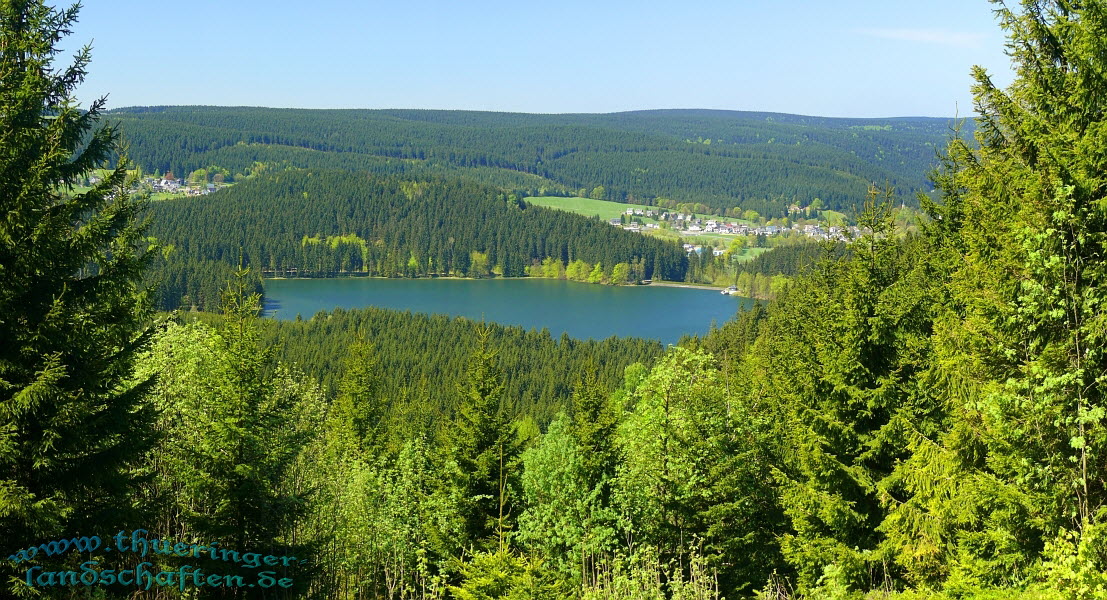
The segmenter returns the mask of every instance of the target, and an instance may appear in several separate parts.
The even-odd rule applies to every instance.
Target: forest
[[[149,204],[150,233],[164,249],[151,274],[157,288],[157,306],[168,311],[179,306],[218,310],[220,288],[236,267],[251,267],[256,275],[300,277],[309,276],[363,275],[389,277],[463,276],[467,277],[524,276],[533,266],[554,260],[556,277],[573,261],[596,273],[595,281],[626,283],[651,278],[684,281],[689,259],[678,244],[621,230],[595,219],[529,205],[492,187],[456,179],[413,180],[402,176],[378,176],[345,171],[292,170],[260,177],[204,197],[154,202]]]
[[[825,208],[858,213],[864,201],[866,185],[876,182],[896,186],[909,204],[915,205],[915,192],[932,190],[925,176],[958,122],[938,118],[836,119],[731,111],[682,110],[646,111],[600,115],[540,115],[419,110],[322,110],[204,107],[132,107],[113,110],[104,117],[119,126],[131,148],[129,158],[146,171],[186,177],[197,170],[225,173],[228,180],[238,180],[256,173],[290,168],[339,169],[420,177],[449,176],[496,186],[523,196],[590,194],[601,189],[603,199],[625,202],[702,204],[717,213],[751,210],[767,218],[786,216],[789,205],[809,206],[817,197]],[[972,122],[959,124],[967,132]]]
[[[549,423],[569,400],[580,373],[588,373],[605,389],[612,389],[622,382],[624,369],[635,363],[651,364],[664,350],[658,341],[613,337],[602,341],[573,339],[564,334],[554,339],[548,331],[527,331],[517,326],[508,327],[490,323],[474,323],[466,319],[366,308],[357,310],[324,312],[302,321],[263,320],[258,323],[261,344],[276,347],[280,362],[299,367],[329,395],[337,394],[344,373],[343,350],[371,339],[381,389],[405,390],[417,395],[420,407],[426,407],[424,418],[450,414],[455,408],[457,387],[464,379],[467,363],[480,344],[496,355],[498,368],[503,372],[505,410],[511,419]],[[201,313],[211,327],[216,327],[221,319]]]
[[[281,323],[261,319],[255,263],[352,232],[328,228],[357,207],[323,195],[334,184],[374,187],[369,197],[415,204],[419,197],[458,199],[452,190],[473,188],[477,206],[507,214],[528,212],[505,192],[469,181],[299,170],[278,174],[237,191],[280,244],[271,247],[213,203],[163,225],[175,209],[129,194],[135,175],[120,161],[121,131],[104,123],[102,100],[80,110],[73,94],[90,64],[87,47],[60,71],[51,68],[55,46],[74,26],[79,7],[59,11],[38,1],[0,3],[0,392],[0,586],[14,598],[619,599],[1079,600],[1107,598],[1107,173],[1107,3],[1025,0],[1016,8],[996,4],[1017,75],[1013,86],[998,89],[984,69],[974,69],[975,138],[950,140],[932,177],[938,198],[918,200],[927,217],[914,232],[897,230],[898,191],[870,186],[857,219],[865,234],[847,245],[784,246],[743,272],[752,276],[789,271],[787,286],[709,333],[666,348],[634,339],[585,342],[483,323],[377,310],[337,311]],[[177,252],[225,266],[218,312],[158,312],[149,270]],[[194,246],[171,248],[151,231],[206,218],[251,240],[229,263],[200,232]],[[308,231],[281,229],[278,211],[298,209]],[[87,190],[75,186],[92,168],[115,167]],[[301,202],[316,200],[330,212],[317,216]],[[419,248],[386,236],[383,247]]]

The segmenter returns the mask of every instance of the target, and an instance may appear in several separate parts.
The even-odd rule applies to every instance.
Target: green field
[[[604,220],[616,218],[625,213],[626,208],[639,208],[645,210],[660,210],[656,207],[574,197],[560,197],[544,196],[542,197],[525,197],[526,201],[538,206],[567,211],[587,216],[598,216]],[[705,233],[694,235],[682,235],[676,231],[665,228],[646,230],[643,233],[657,237],[674,240],[680,239],[688,243],[713,246],[721,240],[726,247],[736,236],[729,234]],[[766,248],[749,248],[737,260],[741,261],[751,259]],[[645,223],[660,223],[655,219],[639,216],[638,219]],[[729,218],[725,220],[750,224],[747,220]]]
[[[648,234],[665,239],[675,240],[679,239],[687,243],[701,245],[716,246],[720,240],[725,248],[739,236],[733,234],[715,233],[703,233],[691,235],[685,235],[677,231],[670,229],[658,229],[656,230],[646,230]]]
[[[745,262],[754,258],[758,255],[771,249],[770,248],[760,247],[758,248],[744,248],[741,252],[734,255],[734,262]]]
[[[167,192],[159,192],[155,193],[150,193],[150,201],[156,201],[174,199],[185,198],[188,194],[180,193],[175,194]]]
[[[604,220],[616,218],[625,213],[628,208],[638,208],[644,210],[660,210],[656,207],[634,204],[630,204],[586,198],[570,197],[540,196],[542,197],[525,197],[526,201],[538,206],[563,210],[587,216],[598,216]],[[639,216],[644,223],[658,222],[657,220]]]
[[[841,212],[830,210],[820,211],[820,217],[827,222],[828,226],[839,226],[848,225],[848,220],[845,214]]]

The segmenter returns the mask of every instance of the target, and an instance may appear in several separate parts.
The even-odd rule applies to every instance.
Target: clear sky
[[[661,108],[708,108],[856,117],[971,115],[970,68],[974,63],[987,67],[999,84],[1011,80],[1003,35],[986,0],[800,0],[792,3],[763,0],[572,0],[545,2],[530,0],[320,0],[293,2],[249,0],[197,0],[169,3],[140,0],[88,0],[67,48],[90,42],[94,46],[90,75],[78,93],[82,103],[108,93],[110,108],[135,105],[190,104],[325,108],[436,108],[555,113],[616,111]]]

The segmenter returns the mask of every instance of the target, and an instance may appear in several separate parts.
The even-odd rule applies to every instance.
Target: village
[[[690,214],[635,208],[627,208],[622,217],[609,219],[611,225],[620,227],[628,231],[642,233],[663,228],[660,223],[647,223],[626,220],[640,217],[668,223],[670,229],[685,237],[709,234],[744,236],[759,236],[800,235],[817,240],[827,240],[846,241],[861,235],[861,229],[856,226],[830,226],[822,224],[808,224],[794,223],[787,227],[779,225],[754,225],[736,222],[728,222],[715,218],[701,218]],[[682,245],[687,252],[703,253],[704,246],[687,243]],[[726,253],[724,249],[715,248],[712,253],[718,257]]]
[[[212,193],[219,189],[218,183],[196,183],[190,184],[182,179],[172,178],[171,172],[168,177],[145,177],[142,181],[142,186],[153,193],[158,194],[194,196],[200,196]]]
[[[190,183],[183,179],[173,178],[170,172],[167,177],[146,176],[134,184],[129,191],[132,193],[147,192],[160,195],[164,198],[168,196],[203,196],[214,192],[229,184],[223,184],[220,180],[213,183]],[[87,185],[93,186],[101,182],[102,178],[98,175],[92,174],[87,179]]]

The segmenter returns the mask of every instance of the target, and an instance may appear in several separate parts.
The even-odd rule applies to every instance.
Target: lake
[[[266,315],[280,319],[309,318],[321,310],[346,309],[370,306],[433,314],[444,314],[534,329],[547,328],[555,338],[565,332],[577,339],[603,339],[614,335],[657,339],[664,343],[675,343],[683,334],[702,334],[708,332],[713,321],[720,325],[734,316],[737,310],[751,307],[755,300],[720,294],[717,290],[651,286],[608,286],[555,280],[522,278],[477,280],[463,279],[409,279],[338,278],[334,279],[274,279],[265,281]]]

